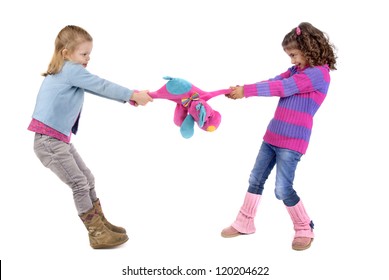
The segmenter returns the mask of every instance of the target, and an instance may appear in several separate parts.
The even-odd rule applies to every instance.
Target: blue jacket
[[[32,117],[37,120],[62,133],[69,136],[72,131],[76,135],[80,115],[84,100],[84,95],[85,91],[96,95],[121,102],[125,102],[129,101],[134,91],[101,78],[88,72],[82,65],[66,61],[63,66],[62,70],[58,74],[46,76],[41,86],[38,94],[34,111]]]

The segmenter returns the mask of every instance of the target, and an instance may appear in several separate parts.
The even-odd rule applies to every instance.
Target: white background
[[[383,279],[387,273],[388,232],[387,131],[388,127],[387,38],[388,19],[382,1],[354,1],[347,5],[339,1],[116,1],[15,1],[0,3],[1,102],[0,106],[1,134],[0,253],[3,279],[151,279],[151,276],[122,276],[122,268],[170,268],[205,268],[209,275],[195,277],[183,276],[177,279],[217,279],[216,266],[270,267],[270,275],[263,279],[368,279]],[[221,96],[210,100],[210,105],[222,114],[223,119],[218,131],[207,133],[196,127],[192,139],[183,139],[172,120],[175,105],[169,101],[158,99],[144,107],[137,108],[89,95],[85,101],[79,132],[72,141],[96,177],[97,191],[107,217],[112,223],[126,227],[130,239],[124,246],[110,250],[94,250],[89,247],[87,233],[76,212],[70,189],[39,162],[32,149],[33,133],[27,131],[39,86],[54,49],[54,40],[60,29],[69,24],[80,25],[94,37],[94,47],[88,71],[130,88],[156,90],[166,82],[161,78],[166,75],[185,78],[203,90],[217,90],[237,84],[252,83],[273,77],[290,67],[290,61],[281,48],[281,42],[285,34],[302,21],[308,21],[328,34],[338,50],[338,70],[331,73],[332,80],[327,98],[316,116],[310,146],[298,168],[295,186],[315,224],[316,239],[309,251],[297,252],[291,249],[293,226],[285,208],[274,196],[274,174],[269,178],[256,220],[257,234],[231,239],[222,239],[219,232],[233,221],[242,202],[248,185],[247,181],[264,133],[277,103],[277,98],[253,98],[234,101]],[[237,279],[252,279],[259,277],[246,275],[233,277]],[[161,276],[152,279],[166,279]]]

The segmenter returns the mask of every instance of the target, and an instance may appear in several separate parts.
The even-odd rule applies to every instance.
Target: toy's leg
[[[209,132],[212,132],[216,130],[219,126],[221,122],[221,116],[219,112],[215,111],[213,111],[211,115],[211,117],[210,115],[202,128],[203,129]]]
[[[177,126],[181,127],[182,124],[186,117],[188,113],[188,112],[187,108],[183,107],[181,104],[177,104],[175,109],[174,116],[174,122]]]
[[[192,116],[191,115],[187,115],[187,116],[183,122],[182,123],[180,130],[182,136],[187,139],[192,137],[194,133],[194,120]]]

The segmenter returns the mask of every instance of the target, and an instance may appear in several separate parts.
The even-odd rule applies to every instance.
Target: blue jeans
[[[249,185],[248,192],[262,195],[265,183],[274,166],[276,165],[275,195],[277,199],[282,200],[285,205],[290,207],[296,205],[300,199],[293,187],[293,183],[298,162],[300,161],[302,154],[292,150],[277,147],[264,142],[263,142],[258,153],[254,167],[251,172],[249,180]]]

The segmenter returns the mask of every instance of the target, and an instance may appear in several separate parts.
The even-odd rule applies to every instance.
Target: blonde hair
[[[63,56],[63,50],[67,50],[71,53],[73,53],[79,44],[85,42],[91,42],[94,40],[91,36],[87,31],[80,27],[72,25],[68,25],[61,30],[58,34],[55,40],[55,50],[46,72],[41,75],[44,76],[56,74],[60,72],[65,60]]]

